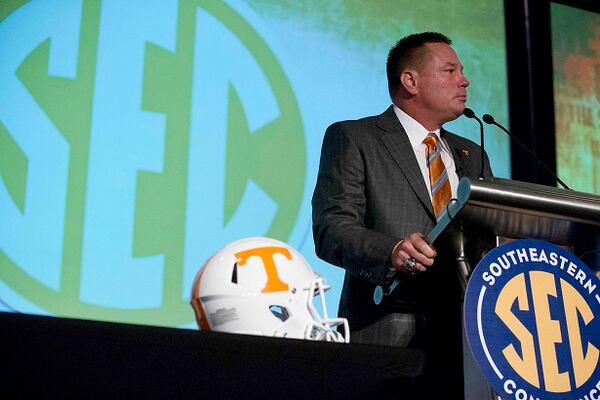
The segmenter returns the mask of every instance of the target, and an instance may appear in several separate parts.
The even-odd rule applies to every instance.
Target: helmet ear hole
[[[232,275],[231,280],[232,283],[237,284],[238,284],[237,269],[238,271],[238,263],[236,262],[233,267]]]
[[[272,305],[268,307],[272,314],[283,322],[285,322],[289,317],[289,313],[286,308],[278,305]]]

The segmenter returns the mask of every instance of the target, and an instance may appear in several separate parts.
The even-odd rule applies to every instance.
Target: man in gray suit
[[[347,269],[339,308],[341,316],[348,318],[352,342],[414,347],[423,349],[427,360],[421,395],[430,398],[441,394],[462,399],[461,292],[454,265],[427,242],[424,235],[432,229],[448,200],[456,195],[458,181],[463,175],[477,180],[481,170],[481,149],[477,144],[442,129],[443,124],[459,117],[464,111],[469,82],[463,73],[462,66],[447,37],[439,33],[425,32],[404,37],[390,51],[387,62],[387,77],[392,106],[378,116],[334,123],[325,133],[317,182],[313,197],[313,231],[317,255],[326,261]],[[402,279],[396,289],[377,306],[373,300],[374,287],[389,284],[392,272]],[[489,162],[485,154],[484,177],[492,177]],[[432,165],[440,166],[436,173]]]

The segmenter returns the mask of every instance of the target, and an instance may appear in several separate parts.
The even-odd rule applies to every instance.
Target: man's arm
[[[417,258],[417,269],[422,270],[433,263],[434,250],[425,242],[420,234],[410,235],[398,246],[400,239],[365,227],[364,220],[367,207],[366,178],[366,164],[363,150],[352,134],[352,126],[346,123],[336,123],[329,127],[325,133],[317,182],[312,201],[313,211],[313,232],[317,255],[326,261],[346,269],[353,274],[377,284],[383,284],[390,268],[402,269],[401,264],[406,258]]]

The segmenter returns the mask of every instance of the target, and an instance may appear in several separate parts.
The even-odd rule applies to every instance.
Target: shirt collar
[[[422,144],[422,143],[425,138],[430,132],[417,121],[405,112],[395,105],[393,105],[393,109],[398,119],[402,125],[406,132],[410,141],[411,145],[414,149],[418,149]],[[439,140],[440,138],[440,129],[438,129],[432,132],[436,134],[438,142],[442,143],[442,147],[446,147],[446,146],[443,140]]]

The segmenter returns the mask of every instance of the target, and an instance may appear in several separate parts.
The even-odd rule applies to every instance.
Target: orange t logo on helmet
[[[255,248],[239,252],[235,254],[240,267],[245,265],[250,257],[257,256],[261,258],[264,267],[267,275],[267,281],[265,287],[260,291],[264,293],[282,291],[288,291],[289,286],[280,279],[278,275],[276,265],[273,259],[274,254],[282,254],[289,260],[293,260],[288,248],[272,246],[273,247],[265,247]]]

